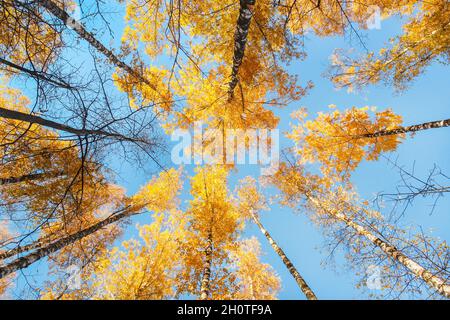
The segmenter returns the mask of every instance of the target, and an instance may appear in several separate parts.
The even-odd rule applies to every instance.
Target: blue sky
[[[338,108],[343,109],[351,107],[376,106],[380,109],[389,107],[403,116],[405,125],[449,118],[450,112],[449,67],[435,63],[404,92],[396,93],[392,88],[381,85],[371,86],[359,93],[349,93],[344,90],[337,91],[323,75],[329,64],[329,57],[336,48],[363,50],[356,39],[344,38],[321,38],[310,36],[305,40],[305,48],[308,55],[305,61],[294,62],[289,67],[290,74],[297,74],[302,85],[311,79],[315,86],[306,97],[275,113],[281,118],[279,129],[283,132],[289,131],[290,113],[300,107],[306,107],[312,116],[319,111],[327,111],[329,104],[336,104]],[[310,222],[307,216],[295,213],[290,209],[274,205],[271,210],[262,214],[262,222],[286,253],[320,299],[352,299],[365,298],[367,294],[355,288],[356,277],[343,267],[343,262],[339,254],[334,268],[321,265],[329,253],[319,250],[323,245],[321,232]],[[450,128],[419,132],[414,138],[408,137],[394,154],[386,154],[385,156],[396,160],[398,164],[409,169],[414,165],[415,173],[424,178],[436,163],[444,173],[450,174],[450,154],[448,150],[448,141],[450,137]],[[363,162],[353,175],[352,181],[363,198],[370,200],[379,192],[395,192],[395,188],[400,182],[399,171],[388,162],[387,158],[382,157],[377,162]],[[444,197],[430,216],[433,199],[418,199],[401,220],[400,224],[406,226],[420,225],[426,231],[432,228],[432,235],[450,242],[450,201]],[[282,263],[255,226],[249,224],[245,232],[245,236],[257,236],[260,240],[265,255],[262,260],[272,265],[282,279],[282,289],[279,299],[305,299],[296,284]],[[122,185],[132,194],[151,177],[138,171],[134,167],[116,160],[111,164],[120,175],[118,183]],[[380,30],[372,30],[365,32],[367,36],[365,43],[369,50],[378,50],[390,37],[400,33],[400,24],[397,18],[382,22]],[[259,176],[259,169],[254,166],[238,166],[238,171],[231,174],[230,189],[234,189],[234,182],[247,175]],[[117,42],[124,26],[118,13],[113,26]],[[40,262],[25,272],[45,274],[45,262]],[[181,196],[184,202],[190,199],[188,180]],[[134,219],[135,223],[148,223],[152,220],[146,215]],[[136,237],[135,229],[131,225],[124,238]],[[153,163],[149,162],[148,172],[157,171]],[[286,139],[282,138],[281,147],[291,146]],[[194,166],[186,166],[186,171],[191,174]],[[166,164],[169,168],[172,164],[167,160]],[[24,285],[21,280],[17,286]]]

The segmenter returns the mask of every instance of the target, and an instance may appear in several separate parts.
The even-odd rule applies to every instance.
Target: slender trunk
[[[249,28],[253,14],[253,7],[256,1],[257,0],[240,0],[240,9],[234,39],[234,53],[232,70],[231,77],[228,94],[229,100],[233,99],[234,93],[235,88],[239,80],[238,77],[238,72],[241,65],[244,56],[247,39]]]
[[[356,136],[356,138],[374,138],[383,136],[387,136],[400,134],[407,133],[411,133],[419,131],[437,128],[450,127],[450,119],[444,119],[446,120],[435,121],[414,125],[387,130],[383,130],[372,133],[369,133]]]
[[[317,297],[289,259],[284,252],[278,245],[268,232],[263,226],[256,214],[252,211],[252,218],[271,245],[274,250],[280,257],[287,268],[299,286],[302,292],[304,293],[308,300],[317,300]]]
[[[39,260],[65,247],[94,233],[102,228],[120,220],[135,215],[142,213],[134,207],[128,206],[105,219],[85,229],[41,247],[32,253],[17,259],[1,267],[0,268],[0,279],[16,271],[27,267]]]
[[[364,236],[389,256],[403,265],[415,275],[422,279],[431,287],[437,290],[442,295],[450,299],[450,285],[447,285],[444,280],[436,276],[408,257],[395,247],[387,242],[380,239],[374,235],[369,231],[360,225],[355,223],[342,214],[337,214],[336,217],[344,222],[355,230],[359,234]]]
[[[15,255],[21,254],[21,253],[40,248],[45,245],[45,241],[41,240],[37,240],[32,243],[23,246],[19,246],[13,249],[5,251],[1,253],[0,254],[0,260],[4,260],[9,258]]]
[[[213,243],[212,236],[212,232],[210,232],[208,236],[207,242],[207,246],[205,250],[205,263],[202,277],[201,281],[201,285],[200,292],[201,290],[200,300],[207,300],[210,295],[210,281],[211,275],[212,259]]]
[[[34,181],[44,179],[62,177],[64,174],[63,170],[58,172],[52,172],[36,173],[28,174],[16,177],[14,177],[0,178],[0,186],[19,183],[27,181]]]
[[[97,50],[107,58],[116,66],[124,70],[139,79],[145,83],[154,90],[157,91],[156,86],[151,83],[141,74],[137,72],[130,66],[119,59],[112,51],[108,49],[98,40],[95,37],[91,32],[87,31],[81,23],[77,21],[73,18],[63,9],[57,4],[53,1],[49,0],[37,0],[38,4],[46,9],[53,15],[62,21],[66,25],[71,26],[78,35],[89,43],[93,47]]]
[[[210,284],[212,264],[213,254],[213,228],[214,224],[215,212],[214,208],[209,201],[209,195],[205,177],[203,172],[203,179],[204,185],[207,204],[210,206],[211,213],[209,229],[206,240],[207,242],[204,255],[205,260],[201,282],[200,293],[200,300],[206,300],[209,298],[211,289]]]
[[[16,64],[0,57],[0,63],[1,63],[9,67],[22,72],[28,74],[33,77],[53,84],[59,87],[61,87],[67,89],[76,89],[63,80],[59,79],[54,79],[55,77],[54,76],[41,71],[32,70]]]
[[[450,286],[444,280],[439,277],[434,275],[429,271],[416,262],[405,255],[397,248],[386,241],[380,239],[366,228],[355,222],[340,212],[332,213],[325,211],[331,216],[343,222],[348,226],[355,230],[358,234],[366,238],[376,246],[380,248],[383,252],[394,260],[400,263],[412,273],[423,280],[426,283],[446,298],[450,298]],[[319,201],[308,196],[308,199],[317,206],[321,208]]]
[[[252,278],[249,275],[248,279],[249,285],[250,289],[249,287],[250,292],[251,300],[255,300],[254,289]]]
[[[61,131],[67,132],[78,136],[93,135],[106,136],[104,137],[115,138],[123,141],[140,142],[145,142],[138,139],[130,138],[123,135],[117,133],[107,132],[102,130],[90,129],[79,129],[71,127],[67,125],[48,120],[38,116],[29,114],[0,107],[0,117],[8,119],[16,120],[30,123],[31,124],[38,124],[50,128]]]

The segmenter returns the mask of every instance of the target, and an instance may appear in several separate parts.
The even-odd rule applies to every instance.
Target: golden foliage
[[[79,240],[72,245],[64,248],[52,257],[52,265],[53,269],[75,265],[82,269],[83,287],[72,292],[59,283],[49,285],[43,296],[44,299],[53,299],[59,296],[63,299],[91,298],[100,299],[126,299],[132,296],[137,299],[160,299],[167,296],[169,291],[151,293],[158,286],[162,291],[166,283],[148,279],[149,283],[145,292],[140,292],[137,287],[139,283],[123,281],[122,277],[129,277],[129,281],[140,278],[142,287],[145,280],[139,276],[152,277],[151,272],[146,269],[144,262],[148,263],[147,268],[154,268],[154,272],[161,272],[160,277],[164,276],[166,267],[175,267],[175,257],[178,253],[172,246],[178,246],[182,236],[183,224],[182,214],[176,210],[178,202],[177,197],[181,187],[181,171],[171,169],[160,173],[158,177],[153,178],[132,197],[125,197],[123,189],[113,185],[103,189],[95,197],[89,198],[87,202],[92,201],[91,211],[85,210],[82,215],[73,217],[68,223],[57,222],[46,230],[49,236],[56,237],[75,233],[108,217],[120,208],[129,206],[131,211],[138,212],[144,208],[154,212],[152,224],[138,228],[142,243],[134,240],[127,241],[122,244],[125,250],[113,249],[108,249],[122,232],[122,226],[118,224],[113,224]],[[172,255],[170,259],[165,256],[159,256],[163,252]],[[156,263],[163,263],[163,266],[157,266]],[[168,288],[164,290],[173,290],[173,288]]]
[[[272,6],[272,1],[267,0],[259,1],[255,4],[253,22],[250,27],[244,60],[239,70],[240,81],[233,99],[229,99],[228,86],[233,58],[234,31],[239,10],[237,4],[224,5],[215,1],[181,1],[168,4],[158,0],[152,1],[133,0],[126,3],[127,12],[126,17],[127,24],[122,39],[125,53],[138,49],[138,43],[144,44],[146,53],[152,60],[162,53],[165,47],[175,60],[171,71],[152,70],[152,74],[163,74],[169,82],[167,88],[159,87],[160,81],[154,81],[160,92],[167,92],[168,87],[172,89],[175,96],[185,99],[186,103],[175,110],[170,109],[170,117],[164,120],[166,129],[191,127],[194,121],[202,121],[213,129],[261,127],[266,128],[275,128],[279,119],[266,107],[282,106],[303,96],[312,85],[302,88],[296,84],[296,77],[290,75],[281,65],[280,60],[288,60],[299,56],[292,44],[288,48],[282,23]],[[133,102],[138,93],[146,98],[145,89],[136,89],[135,81],[125,81],[121,80],[117,82],[122,90],[129,93]],[[179,65],[180,72],[174,70]]]
[[[181,176],[182,172],[181,169],[177,170],[173,168],[161,172],[158,177],[153,177],[146,185],[141,188],[137,194],[132,197],[131,201],[133,205],[138,206],[143,205],[149,210],[158,213],[175,209],[178,205],[177,198],[182,186]]]
[[[280,280],[270,265],[260,262],[261,250],[260,244],[256,238],[254,237],[249,239],[241,240],[238,247],[233,251],[230,252],[235,265],[238,289],[236,293],[232,297],[233,299],[248,300],[271,300],[276,299],[277,294],[281,286]]]
[[[381,81],[392,83],[399,89],[404,89],[407,84],[423,72],[427,66],[437,59],[442,58],[441,62],[449,64],[450,24],[450,5],[447,0],[427,1],[412,1],[404,1],[401,13],[410,15],[409,22],[403,25],[403,34],[390,40],[389,45],[377,52],[370,52],[364,57],[357,59],[353,59],[344,55],[337,53],[335,57],[333,82],[339,87],[346,87],[350,90]]]
[[[233,290],[235,276],[231,274],[228,267],[229,259],[227,250],[235,245],[238,233],[242,226],[237,211],[227,187],[227,178],[228,172],[224,166],[207,166],[196,168],[196,175],[191,178],[191,194],[193,198],[190,202],[186,214],[189,226],[186,241],[181,248],[184,261],[184,268],[179,278],[180,284],[179,291],[200,296],[200,281],[204,273],[208,243],[212,244],[211,260],[213,268],[210,283],[211,299],[223,299],[229,296]]]
[[[371,161],[377,160],[381,153],[395,150],[405,134],[390,135],[375,137],[368,137],[364,135],[397,128],[402,124],[402,117],[396,114],[390,109],[373,113],[375,117],[371,117],[371,108],[367,107],[361,108],[353,108],[344,111],[336,110],[326,113],[320,112],[314,120],[305,120],[307,115],[304,108],[296,112],[291,116],[301,123],[293,125],[292,130],[287,136],[296,144],[295,150],[299,159],[300,163],[320,163],[322,172],[326,177],[339,177],[348,178],[352,171],[354,171],[363,159]]]
[[[177,275],[181,267],[181,262],[178,247],[184,236],[183,231],[182,219],[175,216],[183,213],[173,211],[168,219],[162,214],[155,214],[153,224],[138,227],[140,240],[129,240],[122,243],[123,249],[115,248],[111,250],[96,262],[92,285],[88,288],[94,292],[93,299],[140,299],[147,300],[172,298],[176,295]]]
[[[10,0],[3,1],[0,10],[0,53],[2,57],[16,64],[21,65],[31,62],[36,67],[46,68],[55,58],[62,44],[60,34],[53,29],[50,25],[46,23],[41,12],[33,12],[32,15],[24,13],[24,9],[17,6],[15,2]]]

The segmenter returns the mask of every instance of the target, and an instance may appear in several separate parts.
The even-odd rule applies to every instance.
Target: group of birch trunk
[[[86,180],[90,179],[89,174],[89,152],[108,148],[110,144],[117,144],[121,146],[125,143],[135,146],[153,159],[158,143],[151,134],[142,134],[149,126],[147,117],[139,118],[137,110],[124,115],[115,116],[106,94],[104,108],[110,108],[111,117],[102,118],[102,123],[95,124],[84,107],[80,107],[79,112],[71,116],[80,127],[56,121],[22,110],[12,110],[5,106],[0,107],[0,118],[15,121],[26,127],[39,126],[59,132],[71,135],[81,159],[75,178],[69,176],[74,170],[49,171],[0,177],[0,188],[16,187],[23,183],[37,183],[47,180],[62,179],[67,182],[67,195],[75,180],[83,187],[87,184]],[[439,263],[431,270],[424,266],[381,235],[363,222],[358,222],[359,216],[345,210],[353,207],[349,200],[349,206],[336,204],[332,206],[324,203],[323,198],[332,199],[338,195],[330,191],[324,191],[323,187],[311,186],[310,182],[303,183],[309,176],[303,176],[303,169],[287,164],[271,182],[280,189],[288,204],[298,209],[312,212],[313,220],[320,220],[325,216],[324,229],[343,225],[345,236],[352,240],[355,236],[364,238],[372,247],[371,249],[401,267],[414,278],[421,281],[438,294],[446,298],[450,298],[449,270],[439,270]],[[8,241],[8,248],[0,252],[0,280],[27,267],[42,259],[48,258],[71,245],[95,234],[106,227],[126,220],[143,212],[145,204],[137,206],[125,204],[103,219],[89,222],[72,232],[70,231],[58,237],[42,237],[23,245],[18,241],[15,247],[10,246],[15,240]],[[25,14],[35,12],[37,8],[46,10],[48,14],[73,30],[77,37],[86,42],[91,50],[102,56],[107,62],[135,79],[146,84],[151,90],[158,91],[159,85],[148,79],[141,69],[126,62],[98,40],[93,32],[88,31],[85,26],[74,19],[58,4],[50,0],[37,1],[32,4],[26,1],[10,0],[10,5],[15,6]],[[229,213],[216,211],[223,207],[215,204],[206,182],[203,194],[209,216],[198,218],[203,212],[192,204],[192,219],[203,219],[199,228],[193,236],[201,238],[205,248],[195,248],[203,253],[200,275],[198,295],[200,299],[209,299],[213,296],[211,283],[216,250],[221,250],[221,243],[216,243],[221,222],[227,223],[233,220],[222,222],[214,220]],[[227,92],[229,102],[234,99],[234,92],[239,83],[239,70],[244,59],[248,33],[255,8],[255,1],[240,0],[233,45],[234,52]],[[320,298],[301,273],[302,261],[292,262],[261,221],[258,210],[247,207],[248,220],[253,222],[259,229],[297,284],[300,290],[307,299],[314,300]],[[67,83],[64,78],[47,74],[45,70],[31,70],[0,57],[0,63],[9,70],[35,80],[40,86],[42,82],[70,92],[74,99],[83,99],[83,88]],[[380,137],[396,135],[446,127],[450,126],[450,119],[436,121],[367,133],[352,137],[356,139],[376,139]],[[97,71],[98,79],[97,84],[105,90],[106,84]],[[42,225],[54,219],[53,212],[42,219]],[[82,202],[89,194],[84,195],[82,190],[78,200]],[[76,212],[84,209],[83,205],[73,205]],[[128,130],[123,128],[123,123],[130,125]],[[226,198],[219,198],[223,202],[228,202]],[[294,179],[298,173],[300,179]],[[38,19],[45,19],[42,14]],[[95,164],[98,159],[91,159]],[[3,157],[7,158],[7,152]]]

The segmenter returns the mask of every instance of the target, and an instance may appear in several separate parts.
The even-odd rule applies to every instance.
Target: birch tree
[[[402,126],[403,119],[391,109],[376,111],[375,107],[352,108],[341,111],[337,109],[335,105],[330,105],[331,111],[326,113],[320,112],[314,120],[306,120],[307,112],[304,108],[297,111],[291,116],[299,122],[294,124],[288,136],[295,144],[296,154],[302,163],[317,163],[321,164],[322,173],[328,177],[348,178],[363,160],[376,161],[384,153],[395,151],[408,134],[412,135],[421,131],[448,127],[450,123],[449,119],[428,122],[407,126]]]
[[[358,199],[354,192],[344,187],[337,187],[331,190],[323,186],[323,178],[305,173],[301,166],[293,164],[284,164],[281,169],[270,181],[280,189],[283,195],[282,203],[286,205],[297,206],[302,203],[313,212],[312,219],[325,228],[333,230],[332,234],[336,233],[334,229],[337,223],[343,225],[345,229],[339,231],[343,234],[340,242],[345,243],[353,249],[355,254],[361,253],[361,247],[367,246],[367,242],[389,258],[389,262],[382,259],[387,265],[389,272],[395,273],[397,263],[413,276],[411,280],[403,273],[397,281],[404,281],[402,290],[406,290],[410,282],[417,280],[422,281],[433,290],[444,297],[449,297],[448,273],[446,266],[448,257],[446,255],[448,248],[445,243],[439,244],[437,253],[434,257],[430,257],[425,250],[427,244],[422,242],[428,242],[433,245],[428,238],[416,238],[414,242],[409,243],[405,238],[398,243],[408,243],[410,248],[415,248],[409,253],[414,254],[416,260],[410,257],[391,242],[402,234],[399,229],[388,225],[383,219],[380,213],[364,207],[367,203],[359,204]],[[398,233],[391,238],[386,234],[382,234],[383,226],[394,230]],[[357,241],[351,234],[364,238],[363,242],[358,241],[354,247],[351,241]],[[427,269],[421,264],[427,264]],[[372,255],[376,253],[370,251]]]
[[[238,190],[239,204],[240,213],[245,217],[252,220],[266,238],[275,252],[281,259],[288,270],[297,283],[302,292],[308,300],[317,300],[317,297],[291,261],[263,225],[260,220],[258,212],[266,207],[264,196],[260,193],[256,186],[254,179],[247,177],[246,179],[242,180]]]
[[[185,261],[185,268],[179,283],[185,283],[185,290],[197,296],[202,300],[220,298],[230,293],[229,283],[233,281],[229,276],[229,272],[225,266],[229,262],[226,249],[236,241],[240,227],[239,218],[235,205],[230,200],[230,194],[226,185],[228,171],[222,166],[211,166],[196,169],[196,175],[191,178],[191,193],[193,197],[186,212],[191,230],[188,234],[185,246],[182,250]]]

